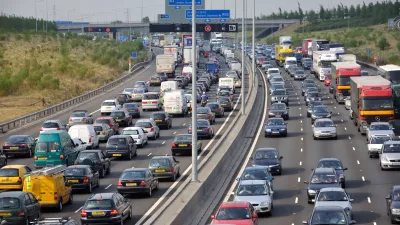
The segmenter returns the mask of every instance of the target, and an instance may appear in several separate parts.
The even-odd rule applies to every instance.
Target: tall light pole
[[[48,23],[47,25],[48,21],[48,6],[47,2],[49,1],[46,0],[46,33],[48,29]]]
[[[244,90],[245,84],[245,78],[244,80],[245,74],[245,50],[244,52],[245,46],[245,41],[244,43],[245,37],[245,4],[246,6],[245,0],[243,0],[243,7],[242,26],[242,73],[241,77],[242,79],[241,98],[242,96],[241,104],[242,114],[245,115],[245,94]]]
[[[142,2],[141,7],[141,19],[140,20],[144,19],[143,18],[143,10],[144,4],[143,0],[142,0],[141,4]]]
[[[45,21],[44,10],[43,9],[41,10],[42,14],[42,31],[45,31]]]
[[[237,51],[238,47],[238,36],[236,31],[235,33],[235,48]],[[237,0],[235,0],[235,23],[237,23]]]
[[[68,33],[70,30],[69,24],[70,16],[69,18],[70,12],[74,12],[76,10],[74,9],[70,10],[68,10]]]
[[[253,79],[252,80],[254,85],[256,72],[255,63],[255,0],[253,0],[253,13],[252,30],[252,62],[252,75]]]
[[[35,14],[36,28],[36,33],[38,30],[37,15],[37,7],[36,3],[44,1],[42,0],[41,0],[37,1],[39,0],[34,0],[35,4]]]
[[[192,102],[192,181],[197,181],[198,179],[198,171],[197,150],[198,152],[197,145],[197,102],[195,99],[196,95],[197,97],[196,80],[196,72],[197,74],[196,67],[196,63],[198,55],[196,55],[196,0],[192,0],[192,71],[192,81],[193,79],[192,86],[192,98],[191,96]]]

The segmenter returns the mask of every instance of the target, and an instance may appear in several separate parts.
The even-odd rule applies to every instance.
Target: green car
[[[180,175],[180,168],[179,161],[176,161],[173,156],[167,156],[155,156],[151,159],[149,164],[149,168],[153,174],[154,177],[159,178],[168,178],[175,182]]]

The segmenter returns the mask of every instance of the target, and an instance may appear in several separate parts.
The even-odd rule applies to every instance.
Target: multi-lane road
[[[170,150],[172,141],[176,134],[180,134],[187,133],[188,126],[191,122],[191,117],[187,116],[183,118],[173,118],[172,129],[168,130],[162,130],[160,134],[160,138],[156,140],[150,140],[148,145],[143,148],[138,148],[138,156],[130,161],[113,159],[112,163],[111,174],[100,180],[100,188],[94,189],[93,193],[116,192],[116,186],[118,178],[123,170],[133,167],[138,168],[144,168],[148,167],[149,160],[154,156],[171,154]],[[186,171],[191,164],[191,156],[177,156],[176,159],[180,162],[182,178],[175,183],[167,181],[160,181],[159,189],[155,192],[151,198],[137,195],[127,197],[131,199],[133,207],[133,221],[129,224],[139,224],[138,221],[144,222],[144,215],[151,215],[150,209],[156,209],[163,204],[168,197],[178,188],[180,183],[184,179],[190,174],[190,170]],[[84,103],[69,109],[57,115],[51,116],[45,119],[58,119],[66,123],[73,110],[80,109],[84,109],[91,113],[94,119],[100,116],[99,108],[103,101],[109,99],[114,99],[116,95],[123,91],[124,88],[133,87],[136,81],[145,81],[149,80],[151,76],[155,74],[155,63],[153,62],[131,79],[124,84],[102,95],[95,97]],[[212,140],[201,140],[203,143],[203,153],[199,160],[203,158],[216,142],[214,140],[220,138],[221,136],[240,109],[239,90],[234,96],[234,102],[236,109],[231,113],[227,112],[223,118],[217,118],[213,128],[217,134]],[[80,209],[91,194],[75,193],[74,198],[74,203],[64,207],[62,212],[44,211],[43,216],[48,217],[72,216],[76,221],[80,221]],[[26,134],[37,138],[42,122],[38,122],[18,130],[12,131],[0,137],[0,142],[4,143],[10,135],[19,134]],[[7,164],[19,164],[26,165],[33,168],[33,159],[19,158],[10,158]],[[207,94],[209,97],[209,102],[214,101],[217,87],[215,83]],[[219,57],[222,67],[221,75],[223,75],[229,70],[222,57]],[[141,118],[149,118],[151,112],[141,112]],[[159,91],[159,87],[150,87],[149,91]],[[101,143],[100,149],[105,149],[105,144]],[[155,50],[157,54],[161,50]],[[176,70],[181,71],[182,67]],[[191,87],[190,83],[187,88]]]
[[[290,120],[288,120],[288,137],[265,138],[262,131],[255,141],[254,148],[250,149],[250,156],[257,148],[266,147],[276,147],[283,157],[283,174],[274,178],[274,208],[271,217],[260,217],[259,225],[280,224],[296,225],[307,219],[312,212],[313,204],[307,204],[307,185],[303,182],[308,180],[312,169],[316,166],[319,159],[323,158],[332,157],[340,159],[348,169],[345,173],[346,179],[346,190],[354,200],[353,204],[354,218],[358,224],[371,224],[376,225],[391,224],[386,213],[386,198],[391,187],[400,184],[399,171],[381,171],[378,160],[369,158],[367,151],[366,137],[359,133],[349,117],[349,111],[345,109],[343,105],[338,105],[322,82],[318,82],[322,88],[323,100],[332,112],[332,119],[337,126],[338,140],[313,140],[311,121],[307,117],[304,99],[301,95],[301,81],[295,81],[281,69],[286,81],[286,86],[290,96],[289,110]],[[233,200],[228,189],[224,200]],[[245,159],[242,165],[251,166],[250,162]],[[237,181],[233,181],[231,190],[236,188]],[[374,71],[369,71],[371,75]]]

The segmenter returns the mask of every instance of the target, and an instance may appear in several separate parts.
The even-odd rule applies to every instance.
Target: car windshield
[[[221,103],[229,103],[230,101],[228,97],[221,97],[217,100]]]
[[[19,177],[19,171],[18,169],[8,168],[2,168],[4,169],[0,169],[0,177]]]
[[[229,92],[224,90],[222,91],[220,91],[219,94],[221,96],[229,96]]]
[[[85,205],[84,208],[85,209],[111,209],[113,206],[112,200],[106,199],[99,199],[97,200],[88,200]]]
[[[241,177],[241,180],[265,180],[270,175],[263,169],[245,169]]]
[[[144,122],[138,121],[140,122],[136,122],[135,127],[138,127],[149,128],[153,127],[151,123],[149,122]]]
[[[139,87],[147,85],[146,84],[146,83],[142,81],[137,81],[135,84],[135,86]]]
[[[318,89],[314,87],[309,87],[309,89],[308,87],[306,91],[309,92],[318,92]],[[308,94],[308,93],[307,92],[307,94]]]
[[[22,143],[26,143],[28,141],[27,138],[28,137],[22,136],[10,136],[7,141],[7,143],[11,144]]]
[[[46,122],[43,124],[43,128],[58,128],[59,127],[58,123],[54,122]]]
[[[158,98],[157,94],[146,94],[142,96],[143,100],[154,100],[158,99]]]
[[[369,129],[372,130],[391,130],[390,125],[386,124],[372,124]]]
[[[298,70],[297,69],[296,74],[305,74],[305,72],[300,70]]]
[[[64,171],[64,176],[84,176],[85,174],[85,170],[87,169],[83,168],[70,168]]]
[[[309,92],[307,96],[310,97],[318,97],[321,95],[317,92]]]
[[[197,122],[198,126],[202,126],[200,127],[205,126],[209,126],[209,122],[206,120],[198,120]]]
[[[120,179],[141,179],[145,178],[145,171],[126,171],[122,173]]]
[[[275,73],[273,74],[279,74],[280,73],[279,70],[273,69],[275,70],[269,70],[269,73],[271,74]]]
[[[116,112],[113,112],[109,115],[112,117],[121,117],[125,116],[125,113],[120,111]]]
[[[97,155],[99,153],[95,152],[88,152],[82,151],[84,152],[80,152],[78,156],[77,161],[81,162],[86,159],[89,159],[93,161],[97,161],[98,158]]]
[[[6,209],[4,210],[11,209],[19,209],[20,207],[20,200],[18,198],[14,198],[6,197],[4,198],[0,198],[0,209]]]
[[[190,141],[192,140],[192,136],[190,135],[179,135],[175,137],[175,141]]]
[[[210,109],[215,109],[219,108],[218,104],[208,104],[205,106],[212,108]]]
[[[237,195],[240,196],[254,196],[267,195],[267,191],[265,185],[263,184],[242,184],[238,186]]]
[[[132,88],[126,88],[125,87],[124,92],[131,93],[135,90]]]
[[[145,90],[143,89],[134,89],[133,93],[137,94],[141,94],[145,93]]]
[[[35,149],[35,152],[56,152],[60,151],[60,147],[59,142],[38,142]]]
[[[325,192],[320,192],[320,195],[319,193],[317,201],[347,201],[349,200],[345,192],[341,191],[323,191]]]
[[[108,140],[107,145],[126,145],[126,139],[124,138],[112,138]]]
[[[342,166],[341,162],[336,160],[326,160],[319,162],[319,163],[317,167],[318,168],[331,168],[341,170],[343,169]]]
[[[329,120],[325,121],[318,121],[315,123],[315,127],[335,127],[335,126],[332,121],[328,121]]]
[[[322,105],[324,104],[320,101],[313,101],[315,102],[311,102],[309,105],[310,108],[312,108],[316,106]]]
[[[154,113],[151,115],[151,119],[152,118],[155,120],[164,120],[166,117],[167,116],[163,113]]]
[[[400,143],[394,143],[390,144],[384,144],[383,152],[386,153],[400,153]]]
[[[286,95],[286,91],[284,90],[274,90],[272,94],[273,95]]]
[[[332,75],[326,75],[326,79],[331,80],[332,80]]]
[[[115,106],[115,103],[113,102],[103,102],[102,106]]]
[[[84,112],[74,112],[76,113],[72,113],[71,117],[86,117],[86,113]]]
[[[268,126],[284,125],[285,125],[285,123],[283,119],[270,119],[272,120],[268,120],[267,125]]]
[[[285,89],[285,86],[282,84],[273,84],[272,87],[274,90],[281,89]]]
[[[391,139],[391,137],[387,136],[374,136],[376,137],[372,137],[370,143],[371,144],[382,144],[387,141],[390,141]]]
[[[272,110],[285,110],[286,109],[286,105],[282,103],[283,104],[272,104],[271,107]]]
[[[160,158],[162,159],[152,159],[150,163],[150,166],[153,167],[169,167],[170,165],[169,161],[168,159],[164,159]]]
[[[109,124],[109,120],[107,119],[97,119],[95,122],[95,123],[100,124]]]
[[[133,103],[125,103],[123,106],[123,108],[130,109],[134,109],[138,107],[139,106]]]
[[[103,127],[98,125],[94,125],[93,127],[95,131],[103,131]]]
[[[337,183],[337,179],[335,175],[333,174],[315,174],[312,176],[311,183],[314,184],[326,184]]]
[[[122,133],[122,135],[139,135],[139,131],[137,130],[123,130]]]
[[[311,62],[313,61],[309,58],[303,58],[303,62]]]
[[[220,208],[216,217],[217,220],[250,220],[251,218],[249,212],[247,208]]]
[[[255,155],[255,159],[257,160],[268,159],[278,159],[278,156],[276,152],[274,151],[257,151]]]
[[[273,79],[272,77],[272,82],[284,82],[283,78],[279,77],[274,77]]]
[[[197,111],[198,114],[205,114],[209,113],[209,109],[207,108],[198,108]]]
[[[313,110],[315,113],[329,113],[327,107],[314,107]]]
[[[311,224],[316,225],[323,225],[327,224],[331,225],[340,224],[346,224],[346,219],[344,213],[340,211],[315,211],[312,218]]]

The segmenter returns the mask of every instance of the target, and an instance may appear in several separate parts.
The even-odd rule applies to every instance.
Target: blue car
[[[134,88],[141,88],[145,90],[145,92],[148,92],[148,83],[145,81],[136,81]]]
[[[208,120],[200,119],[202,120],[197,120],[197,134],[198,138],[206,138],[211,139],[214,135],[214,130],[209,121]],[[188,134],[192,134],[192,126],[190,123],[188,130]]]
[[[282,136],[286,137],[287,135],[287,124],[284,120],[283,118],[271,118],[266,121],[264,129],[265,137],[272,136]]]

